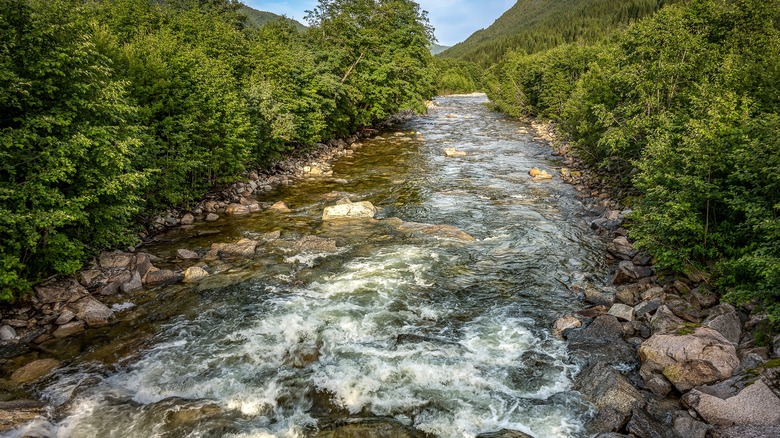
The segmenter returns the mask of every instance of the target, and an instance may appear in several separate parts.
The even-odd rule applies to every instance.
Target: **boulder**
[[[582,323],[579,319],[571,315],[567,315],[556,320],[553,325],[553,335],[557,337],[561,338],[565,330],[581,327]]]
[[[84,322],[90,327],[101,327],[107,325],[115,319],[114,313],[107,306],[90,296],[88,296],[72,304],[73,309],[75,310],[76,318]]]
[[[696,329],[694,333],[685,335],[676,335],[656,334],[641,344],[639,351],[639,355],[641,363],[640,373],[647,382],[654,374],[661,373],[680,391],[685,392],[696,386],[708,384],[731,377],[739,362],[735,347],[718,332],[709,328],[701,327]]]
[[[578,352],[590,363],[601,362],[613,364],[619,364],[634,363],[636,360],[634,348],[622,339],[623,331],[623,326],[613,315],[603,315],[597,317],[591,324],[582,329],[570,331],[567,335],[570,351]]]
[[[128,293],[136,291],[143,289],[142,278],[141,274],[139,272],[135,272],[130,280],[124,283],[120,286],[120,290],[124,293]]]
[[[711,438],[759,438],[780,437],[780,425],[774,424],[776,425],[760,425],[738,426],[726,426],[714,428],[711,433]]]
[[[666,305],[661,305],[656,311],[656,312],[650,320],[650,324],[653,334],[664,334],[674,332],[685,325],[685,321],[675,315]]]
[[[104,270],[100,269],[84,269],[86,270],[79,271],[76,275],[78,280],[80,284],[89,289],[93,290],[103,285],[107,282],[108,274]]]
[[[667,299],[665,301],[665,305],[678,317],[686,321],[694,323],[700,323],[704,317],[704,313],[686,300],[683,299],[675,295],[667,295]]]
[[[599,362],[583,370],[577,378],[573,389],[579,391],[591,403],[596,407],[595,417],[590,420],[586,426],[590,433],[607,432],[613,432],[621,430],[628,423],[634,409],[644,407],[646,403],[639,392],[627,379],[608,364]]]
[[[227,214],[234,215],[238,215],[247,214],[250,212],[248,207],[239,203],[233,203],[228,206],[225,212]]]
[[[294,243],[294,248],[298,251],[323,252],[334,252],[338,251],[335,239],[322,238],[317,236],[306,236]]]
[[[709,431],[710,427],[706,424],[693,418],[687,411],[679,411],[673,415],[673,427],[678,436],[686,438],[706,438],[707,432]]]
[[[290,213],[291,209],[282,201],[277,201],[279,202],[274,203],[269,209],[280,213]]]
[[[9,341],[15,339],[17,336],[16,330],[12,327],[9,325],[4,325],[0,327],[0,341]]]
[[[234,243],[216,243],[212,244],[210,252],[216,253],[218,255],[249,256],[254,255],[258,242],[251,239],[244,238]]]
[[[599,289],[590,285],[586,285],[583,289],[584,296],[586,302],[591,304],[600,305],[611,306],[614,302],[614,295],[610,293],[606,293]]]
[[[765,383],[760,379],[747,386],[735,395],[724,399],[703,392],[697,388],[692,390],[683,396],[683,402],[689,407],[693,409],[706,421],[711,424],[727,426],[736,425],[775,425],[780,424],[780,399]]]
[[[636,251],[628,240],[625,236],[618,236],[611,242],[607,244],[607,250],[610,254],[616,258],[624,260],[631,260],[636,255]]]
[[[205,219],[208,222],[213,222],[218,220],[219,219],[219,215],[215,213],[208,213]]]
[[[620,285],[635,281],[640,279],[649,277],[653,275],[653,269],[650,267],[646,267],[634,265],[631,261],[624,260],[619,263],[617,271],[614,276],[612,282],[615,285]]]
[[[183,279],[182,275],[171,270],[163,269],[165,270],[150,270],[143,279],[144,285],[152,287],[171,284],[177,283]]]
[[[199,257],[198,253],[194,251],[187,249],[181,248],[177,250],[177,257],[183,260],[191,260],[198,259]]]
[[[59,339],[74,335],[83,332],[85,329],[85,323],[82,321],[75,321],[73,322],[65,323],[57,328],[53,333],[54,336]]]
[[[446,157],[454,158],[455,157],[463,157],[467,155],[468,154],[464,151],[460,151],[453,148],[444,148],[443,150],[444,152]]]
[[[28,423],[38,417],[45,415],[45,405],[39,401],[25,400],[15,400],[11,401],[0,401],[0,433],[21,425]]]
[[[635,306],[641,301],[640,294],[647,288],[643,285],[637,284],[628,284],[617,287],[617,289],[615,297],[617,301],[630,306]]]
[[[528,172],[534,181],[548,180],[552,179],[552,175],[550,174],[545,170],[543,170],[535,167],[531,169]]]
[[[704,321],[702,325],[713,329],[719,332],[729,341],[736,345],[739,343],[742,333],[742,323],[738,314],[733,306],[729,304],[722,304],[715,307],[710,311],[710,315]]]
[[[33,381],[48,374],[60,365],[60,361],[51,358],[49,359],[41,359],[33,361],[16,370],[11,376],[10,380],[17,383],[24,383]]]
[[[476,436],[476,438],[534,438],[529,435],[519,431],[505,429],[501,429],[500,431],[492,432],[482,433]]]
[[[66,307],[55,321],[56,326],[57,325],[63,325],[68,323],[72,321],[76,316],[74,312],[67,308]]]
[[[609,310],[608,314],[616,317],[621,320],[628,321],[632,321],[634,318],[634,308],[624,304],[616,303]]]
[[[88,291],[74,279],[59,280],[61,281],[48,282],[34,288],[38,298],[42,304],[49,304],[62,302],[67,303],[74,302],[88,295]]]
[[[202,268],[197,266],[193,266],[184,271],[184,277],[183,281],[186,283],[193,283],[198,281],[204,278],[209,276],[209,273]]]
[[[625,428],[633,437],[644,438],[679,438],[675,431],[667,425],[660,422],[653,418],[642,408],[635,407],[630,420]]]
[[[116,252],[104,252],[99,256],[98,262],[101,268],[108,269],[116,269],[120,268],[129,269],[134,260],[134,255],[130,253]]]
[[[314,438],[421,438],[426,437],[426,434],[403,424],[393,419],[377,417],[372,417],[368,418],[350,418],[339,421],[331,425],[323,425],[319,431],[310,436]]]
[[[369,201],[361,201],[361,202],[342,204],[326,207],[323,213],[322,220],[353,219],[359,219],[372,218],[375,216],[377,209]]]
[[[641,318],[654,312],[661,306],[662,302],[660,299],[653,299],[648,301],[644,301],[634,306],[634,316],[637,318]]]
[[[187,213],[182,216],[180,223],[183,225],[191,225],[193,224],[195,219],[193,215],[189,213]]]

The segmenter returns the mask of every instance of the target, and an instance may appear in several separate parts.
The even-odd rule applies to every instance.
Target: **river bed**
[[[604,244],[589,228],[575,190],[558,179],[532,182],[527,170],[537,166],[555,173],[555,159],[527,125],[487,109],[484,95],[440,97],[427,116],[419,117],[365,142],[356,152],[333,163],[333,175],[310,178],[262,195],[261,202],[283,201],[293,210],[288,213],[265,211],[182,229],[143,249],[172,261],[177,248],[187,248],[203,253],[212,244],[247,237],[261,240],[279,230],[282,241],[312,235],[337,241],[338,251],[300,251],[268,242],[255,256],[208,266],[221,272],[196,285],[178,285],[158,290],[146,301],[126,304],[117,314],[124,322],[153,311],[164,301],[170,315],[137,327],[125,322],[123,337],[138,349],[107,364],[82,351],[35,389],[58,409],[49,417],[7,434],[14,437],[33,432],[65,437],[306,437],[332,419],[387,417],[437,437],[469,437],[502,429],[518,430],[536,437],[566,437],[580,435],[589,408],[570,387],[577,369],[563,341],[553,337],[550,328],[555,318],[582,307],[571,285],[587,284],[602,288],[606,270]],[[381,208],[376,220],[322,222],[322,209],[343,198],[369,201]],[[409,222],[454,226],[476,238],[472,241],[402,232],[393,217]],[[466,156],[446,158],[443,148],[456,148]]]

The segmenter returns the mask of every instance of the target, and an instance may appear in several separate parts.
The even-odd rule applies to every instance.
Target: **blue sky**
[[[419,0],[422,9],[429,12],[429,20],[436,30],[436,36],[440,45],[452,45],[464,40],[475,31],[487,27],[514,4],[516,0]],[[288,16],[306,24],[303,18],[306,10],[312,9],[318,2],[314,0],[243,0],[243,2],[253,8]]]

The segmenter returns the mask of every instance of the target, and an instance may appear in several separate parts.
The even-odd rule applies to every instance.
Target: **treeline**
[[[674,0],[519,0],[488,28],[476,32],[465,41],[454,46],[442,54],[442,57],[474,62],[484,67],[488,67],[500,61],[506,52],[515,51],[529,54],[553,48],[563,44],[575,42],[592,42],[602,39],[623,27],[653,13],[666,4],[674,2]]]
[[[587,46],[572,44],[529,55],[511,54],[492,69],[488,94],[500,109],[511,114],[552,118],[574,142],[578,155],[632,194],[625,200],[633,205],[635,221],[630,234],[666,268],[684,272],[699,269],[713,274],[713,281],[732,301],[761,303],[775,321],[780,321],[780,86],[780,0],[692,0],[660,9],[658,13],[635,24],[605,43]]]
[[[428,49],[433,33],[417,4],[409,0],[321,0],[308,17],[311,27],[304,32],[281,20],[257,29],[248,25],[239,3],[229,0],[0,0],[0,300],[11,300],[48,275],[73,273],[94,251],[132,242],[135,221],[165,208],[184,206],[200,198],[212,186],[233,181],[248,168],[266,165],[288,152],[329,138],[347,135],[404,109],[424,109],[424,99],[432,94]]]

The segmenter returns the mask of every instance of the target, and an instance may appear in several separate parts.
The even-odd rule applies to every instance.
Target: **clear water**
[[[8,434],[12,437],[34,432],[63,437],[272,437],[305,437],[327,418],[389,416],[438,437],[467,437],[504,428],[522,431],[537,437],[565,437],[580,434],[587,408],[570,388],[574,368],[562,341],[553,338],[549,328],[556,317],[581,306],[568,288],[575,282],[598,282],[604,276],[603,243],[588,230],[573,189],[559,181],[531,182],[526,172],[535,165],[555,172],[548,149],[523,132],[524,124],[485,109],[485,96],[455,96],[436,99],[440,106],[379,138],[363,142],[366,146],[334,163],[334,177],[302,181],[269,194],[260,201],[285,201],[294,211],[289,214],[263,212],[184,230],[147,250],[165,257],[184,247],[204,250],[209,244],[280,230],[284,240],[311,234],[336,239],[341,249],[335,253],[299,253],[267,243],[256,257],[220,266],[226,271],[197,286],[176,286],[153,292],[149,299],[134,306],[119,304],[121,338],[148,337],[123,359],[95,361],[86,347],[36,390],[57,407],[49,417]],[[382,208],[381,217],[459,227],[477,239],[473,242],[401,233],[387,220],[324,224],[320,219],[323,207],[346,195],[355,200],[368,200]],[[454,147],[469,154],[460,158],[445,158],[444,147]],[[148,318],[160,308],[167,308],[167,317]]]

